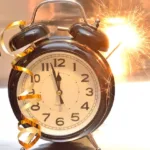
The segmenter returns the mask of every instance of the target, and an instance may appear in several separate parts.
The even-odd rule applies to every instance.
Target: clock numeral
[[[85,95],[89,96],[93,96],[93,89],[92,88],[88,88],[85,90],[89,92]]]
[[[73,71],[76,71],[76,63],[73,63]]]
[[[57,118],[56,120],[56,124],[59,126],[63,126],[64,124],[64,118]]]
[[[39,103],[35,104],[37,105],[32,105],[31,108],[32,111],[39,111],[40,109]]]
[[[79,113],[72,113],[71,120],[74,121],[79,121],[80,120],[79,115]]]
[[[89,75],[87,74],[82,74],[81,76],[85,77],[84,78],[81,82],[89,82]]]
[[[49,64],[50,63],[42,63],[42,71],[49,71],[49,66],[50,68]]]
[[[84,109],[88,110],[89,109],[88,102],[85,102],[81,107],[81,109]]]
[[[40,82],[40,75],[39,74],[35,74],[34,77],[31,77],[31,83],[36,82],[36,83]]]
[[[50,113],[43,113],[42,115],[46,116],[46,119],[45,117],[44,121],[45,123],[50,116]]]
[[[65,59],[54,59],[54,67],[65,67]]]
[[[30,96],[31,94],[35,94],[35,90],[33,88],[31,92],[29,92]]]

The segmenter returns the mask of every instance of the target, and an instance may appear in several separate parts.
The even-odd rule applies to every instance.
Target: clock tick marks
[[[36,62],[35,68],[36,66],[40,66],[42,70],[41,63],[48,64],[46,63],[51,62],[52,65],[47,68],[41,73],[39,73],[41,80],[41,87],[37,84],[35,84],[38,93],[38,89],[41,89],[41,92],[39,91],[40,94],[42,94],[43,101],[41,101],[40,105],[35,104],[33,107],[32,115],[36,115],[41,113],[43,114],[41,118],[39,117],[39,121],[41,121],[46,120],[42,126],[43,127],[42,129],[48,128],[51,130],[46,130],[51,133],[51,132],[55,134],[53,130],[60,130],[59,134],[63,135],[66,134],[66,129],[68,129],[69,133],[74,133],[77,131],[76,127],[83,128],[82,124],[86,121],[89,116],[94,116],[94,114],[91,110],[91,114],[89,114],[89,111],[85,111],[88,109],[94,110],[90,107],[91,103],[85,103],[86,101],[84,98],[86,93],[84,85],[81,83],[79,70],[84,70],[85,73],[89,73],[90,75],[90,68],[86,67],[86,62],[82,61],[77,61],[76,63],[80,62],[79,63],[78,67],[79,69],[74,72],[72,71],[73,69],[73,64],[71,67],[72,61],[76,56],[70,56],[70,58],[68,59],[61,56],[63,55],[57,55],[54,57],[50,57],[50,56],[54,54],[51,53],[49,57],[47,56],[47,60],[43,58],[39,65]],[[57,67],[55,67],[55,65],[53,61],[55,58]],[[59,106],[55,106],[55,102],[57,102]],[[95,82],[92,78],[90,82]],[[87,94],[90,94],[90,91],[87,91]],[[61,66],[63,65],[66,67],[58,67]],[[50,121],[54,123],[50,124],[49,123]],[[51,69],[55,71],[52,73]],[[67,55],[65,56],[69,55],[71,54],[65,54]]]

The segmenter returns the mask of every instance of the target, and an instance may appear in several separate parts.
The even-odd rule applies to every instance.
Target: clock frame
[[[95,73],[98,78],[101,89],[105,89],[100,91],[101,93],[101,100],[99,108],[97,113],[92,121],[84,128],[76,133],[64,136],[54,136],[43,133],[41,138],[51,141],[56,142],[66,142],[82,138],[95,131],[104,121],[107,117],[112,107],[114,99],[115,87],[114,78],[108,63],[107,62],[103,56],[98,52],[96,52],[92,50],[88,47],[77,42],[71,39],[61,38],[55,38],[53,39],[49,39],[42,41],[36,43],[36,47],[34,51],[26,56],[19,60],[16,65],[23,66],[21,67],[26,67],[30,62],[39,56],[40,56],[46,53],[58,52],[58,51],[70,53],[78,56],[88,63],[93,69]],[[23,116],[19,108],[17,100],[17,85],[20,77],[22,73],[12,69],[9,79],[8,88],[8,92],[11,106],[16,117],[19,121],[23,119]]]

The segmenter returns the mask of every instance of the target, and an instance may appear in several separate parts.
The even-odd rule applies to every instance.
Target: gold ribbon
[[[26,22],[21,20],[22,21],[16,21],[6,26],[6,27],[2,32],[0,38],[0,42],[1,46],[5,53],[6,53],[11,56],[15,56],[15,55],[11,53],[13,52],[10,51],[9,52],[5,45],[4,40],[4,34],[6,31],[7,30],[17,26],[23,26],[27,23]],[[12,50],[11,49],[9,46],[10,50]],[[1,56],[1,51],[0,54]]]
[[[21,109],[26,109],[30,107],[33,104],[40,101],[41,100],[41,96],[40,94],[36,94],[28,95],[29,92],[32,88],[33,90],[34,84],[34,80],[30,87],[26,88],[28,89],[26,90],[17,97],[19,101],[20,100],[35,99],[37,99],[32,101],[34,102],[28,103],[25,105],[23,106],[25,107]],[[12,61],[12,66],[14,70],[23,72],[31,76],[32,77],[34,77],[34,75],[30,70],[26,68],[21,66],[17,66],[16,64],[20,58],[24,57],[30,53],[35,49],[33,48],[35,47],[31,46],[27,48],[23,53],[17,54],[17,56],[13,62]]]
[[[37,121],[32,119],[28,119],[24,117],[26,119],[21,120],[18,125],[18,130],[19,128],[20,132],[18,135],[18,140],[21,145],[26,149],[30,148],[37,142],[41,135],[41,132],[40,127],[37,122]],[[4,35],[5,31],[12,28],[12,27],[25,25],[27,23],[24,21],[17,21],[10,24],[3,30],[1,35],[0,38],[0,44],[2,47],[5,53],[9,54],[7,55],[15,56],[15,58],[13,62],[12,63],[12,68],[17,71],[23,72],[31,76],[32,77],[34,77],[34,74],[28,69],[24,67],[20,66],[17,65],[17,63],[20,59],[24,57],[33,51],[35,47],[32,43],[24,52],[20,53],[21,54],[14,55],[11,50],[11,46],[10,48],[9,46],[10,50],[9,52],[7,48],[6,47],[4,41]],[[31,101],[24,105],[21,109],[22,110],[30,108],[33,104],[39,102],[41,99],[41,95],[39,94],[29,94],[30,90],[33,89],[34,85],[34,80],[30,87],[27,88],[24,92],[20,94],[17,98],[20,101],[25,101],[30,99]],[[30,133],[25,141],[20,140],[20,138],[24,133]],[[22,124],[22,126],[25,125],[26,124],[30,127],[23,128],[25,127],[20,127]]]
[[[18,135],[18,140],[21,145],[26,149],[29,149],[30,148],[38,141],[41,136],[41,130],[39,125],[36,120],[32,119],[28,119],[26,118],[22,120],[18,123],[18,128],[20,131],[20,133]],[[21,140],[21,138],[24,134],[26,135],[26,139],[25,140]],[[21,126],[26,126],[25,125],[30,127],[25,128]],[[27,137],[27,133],[29,133],[28,135]]]

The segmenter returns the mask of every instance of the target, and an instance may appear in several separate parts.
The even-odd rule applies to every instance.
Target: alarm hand
[[[61,96],[62,95],[62,91],[60,89],[60,83],[58,84],[57,80],[56,73],[52,64],[51,65],[52,71],[55,81],[57,88],[57,95],[59,96],[60,100],[60,104],[64,104],[64,102]]]

